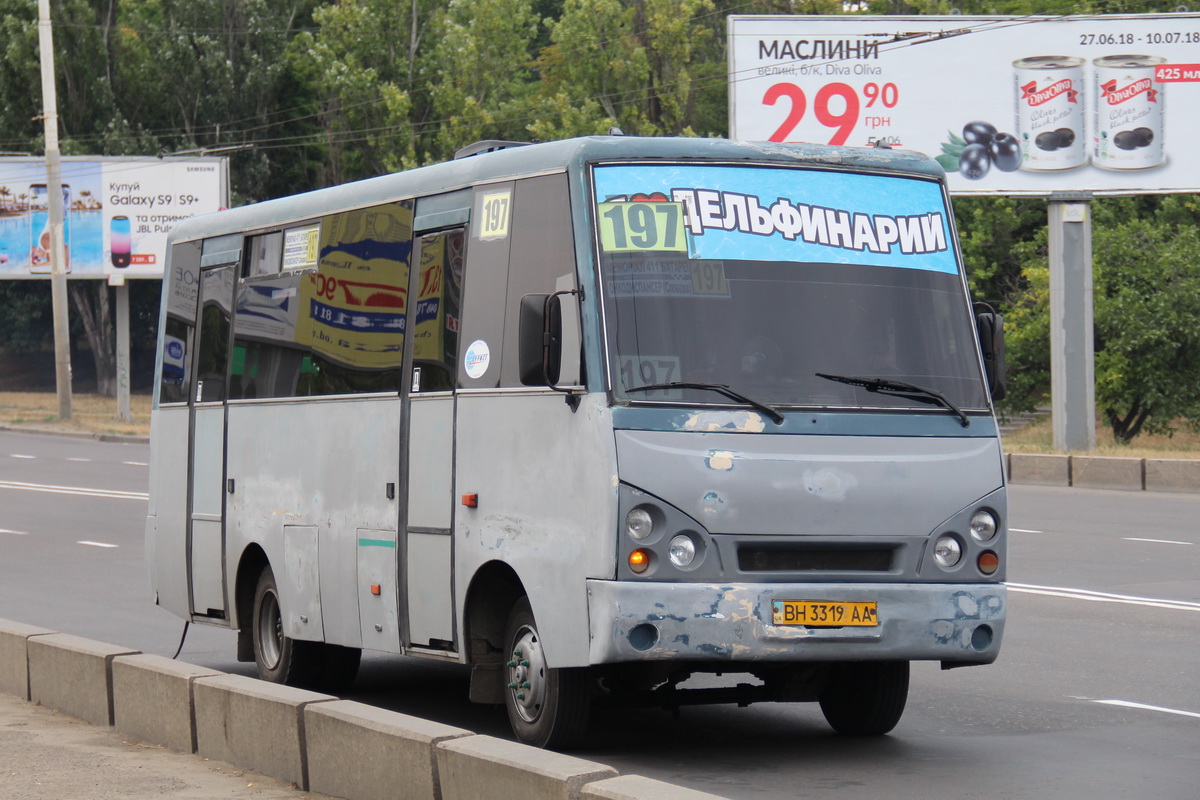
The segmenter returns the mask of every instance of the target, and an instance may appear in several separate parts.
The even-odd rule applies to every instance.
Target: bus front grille
[[[886,572],[892,570],[895,552],[894,548],[880,547],[847,547],[812,545],[753,545],[745,544],[738,548],[738,566],[742,572]]]

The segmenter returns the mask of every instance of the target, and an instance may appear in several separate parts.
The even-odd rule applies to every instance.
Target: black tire
[[[351,688],[357,676],[361,658],[362,649],[329,644],[319,644],[319,666],[313,683],[310,688],[332,694],[341,694]]]
[[[905,661],[891,662],[858,662],[837,664],[819,698],[819,703],[826,720],[837,733],[850,736],[870,736],[887,734],[897,725],[905,709],[909,683],[909,663]]]
[[[267,681],[303,688],[315,688],[324,662],[324,644],[292,639],[284,634],[280,596],[271,568],[265,567],[259,577],[255,593],[251,625],[251,632],[255,659],[260,678]]]
[[[567,749],[580,743],[585,735],[591,706],[591,693],[593,682],[588,668],[551,668],[546,665],[539,632],[528,599],[523,596],[511,610],[507,623],[505,640],[509,657],[506,673],[505,707],[516,738],[523,743],[542,748]]]

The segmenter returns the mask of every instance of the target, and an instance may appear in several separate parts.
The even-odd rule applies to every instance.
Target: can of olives
[[[1143,55],[1115,55],[1094,59],[1095,113],[1093,136],[1093,164],[1108,169],[1140,169],[1158,166],[1165,161],[1164,138],[1164,109],[1165,97],[1162,83],[1156,79],[1156,66],[1166,62],[1165,58]]]
[[[1084,58],[1057,55],[1025,57],[1013,62],[1017,136],[1022,148],[1021,169],[1038,171],[1071,169],[1087,164],[1085,124]]]

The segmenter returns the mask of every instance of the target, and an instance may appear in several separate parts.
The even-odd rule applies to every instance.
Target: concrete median
[[[1007,456],[1009,483],[1115,490],[1200,493],[1200,460],[1135,458],[1065,454],[1036,454],[1012,453]]]
[[[1146,458],[1144,464],[1145,486],[1146,491],[1171,492],[1200,492],[1200,460],[1162,459],[1154,459]]]
[[[114,720],[115,728],[141,741],[162,745],[181,752],[192,753],[196,752],[196,726],[192,694],[194,681],[202,677],[219,676],[221,672],[154,655],[134,655],[115,657],[112,665]]]
[[[611,767],[571,756],[534,748],[514,742],[487,736],[478,735],[444,742],[438,745],[437,760],[442,800],[477,800],[482,797],[491,800],[577,800],[584,785],[593,781],[616,777],[619,773]]]
[[[28,641],[33,636],[53,634],[53,631],[0,618],[0,692],[17,696],[24,700],[29,700]]]
[[[1070,486],[1070,457],[1065,455],[1028,454],[1013,453],[1008,456],[1009,462],[1009,476],[1012,483],[1057,486]]]
[[[113,724],[113,711],[111,663],[118,656],[136,654],[140,652],[68,634],[55,633],[28,638],[29,699],[93,724],[109,726]]]
[[[441,742],[475,735],[470,731],[351,701],[340,700],[305,706],[304,717],[310,790],[354,800],[373,800],[384,797],[400,800],[431,800],[440,796],[435,747]]]
[[[335,697],[236,675],[221,675],[196,679],[193,686],[196,724],[196,753],[202,757],[229,762],[284,781],[289,781],[304,789],[308,789],[306,744],[303,711],[308,704],[334,701]]]
[[[719,796],[678,786],[638,775],[624,775],[618,777],[597,781],[584,786],[580,795],[580,800],[723,800]]]
[[[334,697],[222,672],[11,621],[0,619],[0,691],[97,725],[110,726],[141,742],[203,757],[294,784],[302,790],[353,800],[387,797],[405,800],[722,800],[717,796],[634,775],[621,776],[613,767]]]
[[[1072,487],[1139,491],[1143,489],[1142,460],[1130,458],[1089,456],[1071,456],[1071,465]]]

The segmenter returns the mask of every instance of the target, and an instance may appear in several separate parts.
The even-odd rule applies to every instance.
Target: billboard
[[[936,158],[948,172],[951,191],[957,194],[1048,195],[1054,193],[1132,194],[1200,191],[1200,160],[1190,156],[1190,135],[1200,124],[1200,14],[1048,17],[730,16],[729,27],[730,138],[758,141],[796,141],[855,146],[887,145],[922,152]]]
[[[70,278],[101,279],[119,275],[128,278],[163,278],[167,235],[178,221],[200,214],[213,212],[228,206],[227,160],[222,158],[133,158],[67,157],[62,159],[61,178],[64,206],[65,270]],[[51,270],[48,221],[49,199],[44,158],[0,158],[0,279],[36,279],[49,277]]]

